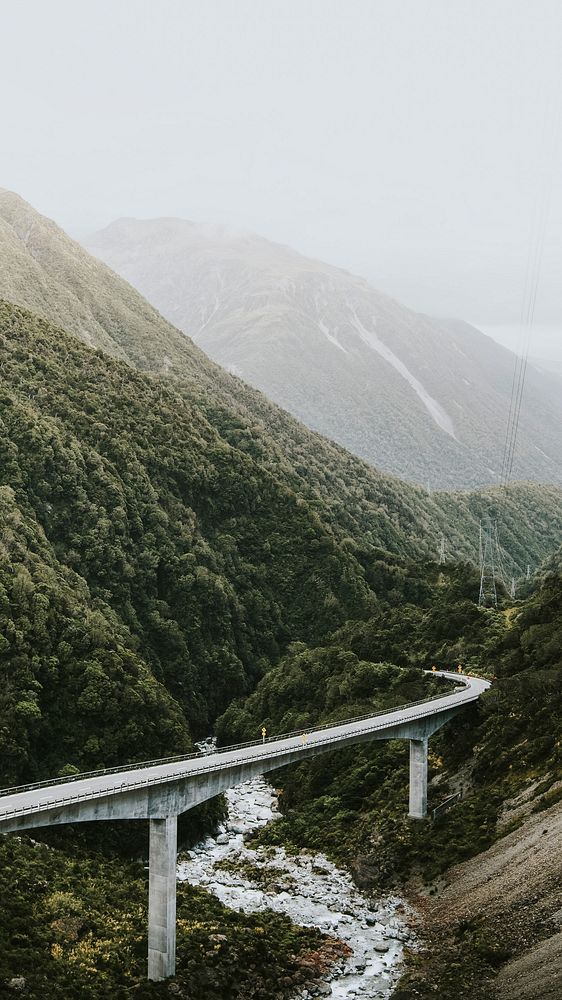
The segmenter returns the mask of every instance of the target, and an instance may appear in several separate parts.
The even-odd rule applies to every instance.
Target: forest
[[[553,553],[562,532],[561,490],[527,484],[466,494],[433,494],[375,472],[300,426],[241,384],[199,379],[141,372],[20,308],[2,303],[0,310],[0,777],[3,785],[192,750],[194,740],[215,728],[221,741],[253,738],[264,723],[271,732],[347,717],[418,698],[431,689],[420,669],[455,665],[498,677],[488,697],[448,738],[436,737],[431,757],[432,807],[446,795],[450,773],[466,755],[476,755],[473,794],[428,834],[415,833],[404,817],[407,772],[404,748],[394,743],[323,758],[281,774],[283,818],[263,834],[264,840],[324,850],[350,866],[360,884],[370,887],[396,885],[414,870],[431,879],[453,859],[479,851],[494,835],[494,817],[504,797],[539,770],[552,784],[560,770],[560,748],[551,733],[560,707],[560,556]],[[146,884],[141,841],[129,831],[72,829],[34,839],[11,837],[1,841],[0,985],[23,975],[31,998],[46,996],[46,983],[69,997],[165,996],[162,986],[143,984]],[[320,974],[333,943],[269,915],[259,920],[227,912],[203,893],[183,887],[180,894],[178,983],[197,999],[287,997],[304,974]],[[478,576],[474,568],[480,518],[497,518],[507,562],[545,566],[514,602],[502,590],[499,609],[477,607]],[[222,806],[218,802],[182,832],[187,840],[215,823]],[[447,534],[447,563],[435,562],[441,534]]]

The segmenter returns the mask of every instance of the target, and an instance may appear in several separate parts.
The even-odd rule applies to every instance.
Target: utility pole
[[[483,538],[482,519],[480,519],[479,526],[479,564],[478,562],[480,572],[482,571],[483,555]]]
[[[496,573],[493,530],[491,521],[488,517],[483,528],[480,524],[480,580],[479,605],[484,606],[488,604],[497,608]]]

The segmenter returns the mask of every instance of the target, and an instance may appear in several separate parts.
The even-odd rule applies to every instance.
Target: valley
[[[560,132],[562,6],[557,0],[469,2],[442,0],[48,0],[2,1],[0,173],[0,1000],[562,1000],[562,150]]]
[[[465,489],[501,483],[502,452],[516,356],[465,321],[435,318],[414,312],[374,288],[364,279],[253,234],[172,218],[150,219],[119,219],[85,241],[86,248],[130,282],[165,316],[222,366],[261,391],[310,427],[340,444],[375,467],[431,489]],[[562,463],[562,399],[557,375],[531,362],[528,369],[513,479],[560,483]]]
[[[369,968],[399,1000],[428,996],[508,999],[522,967],[532,983],[542,955],[556,952],[557,894],[530,880],[503,910],[478,883],[478,870],[500,873],[544,815],[556,830],[561,762],[559,748],[562,500],[560,485],[527,481],[463,491],[432,491],[379,470],[304,426],[238,377],[221,369],[125,282],[14,195],[0,196],[0,249],[11,266],[1,269],[0,338],[0,737],[2,786],[190,752],[213,729],[222,744],[255,739],[257,734],[305,729],[418,701],[426,692],[423,668],[457,669],[496,679],[480,705],[430,740],[429,810],[460,789],[461,801],[437,822],[407,819],[408,765],[403,741],[354,748],[289,765],[274,774],[280,812],[239,849],[241,865],[271,856],[273,867],[316,858],[349,889],[362,934],[369,925],[365,906],[400,897],[419,912],[415,949],[405,949],[400,982],[374,957]],[[146,831],[143,823],[106,824],[2,837],[0,995],[31,997],[159,997],[172,992],[199,1000],[301,997],[346,969],[348,923],[299,927],[264,898],[256,914],[229,909],[205,890],[205,872],[178,887],[178,970],[171,983],[146,983]],[[479,606],[479,529],[489,518],[496,524],[506,573],[518,582],[515,598],[498,578],[499,607]],[[179,840],[187,851],[226,835],[228,820],[220,797],[184,815]],[[408,366],[406,379],[430,420],[446,423],[437,398]],[[476,925],[463,892],[468,885],[484,895]],[[230,889],[260,893],[232,873]],[[355,313],[363,344],[373,334]],[[385,345],[374,350],[399,374]],[[552,839],[534,843],[552,859]],[[533,893],[545,896],[539,913],[529,902]],[[512,923],[518,906],[526,917]]]

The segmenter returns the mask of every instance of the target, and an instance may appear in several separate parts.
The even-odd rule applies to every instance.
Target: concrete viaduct
[[[450,693],[391,710],[340,723],[202,754],[156,761],[3,790],[0,794],[0,833],[19,832],[41,827],[98,820],[149,819],[150,834],[149,847],[148,979],[159,981],[175,973],[177,816],[227,789],[254,777],[318,754],[374,740],[407,739],[410,743],[409,816],[415,819],[424,819],[427,805],[427,760],[428,738],[465,706],[475,701],[490,686],[488,680],[439,671],[437,675],[462,685]]]

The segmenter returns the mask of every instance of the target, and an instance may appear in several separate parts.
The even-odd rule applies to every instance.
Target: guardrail
[[[51,808],[61,808],[75,802],[88,801],[94,797],[91,792],[86,791],[74,795],[66,796],[60,799],[46,799],[26,805],[13,806],[0,814],[0,821],[10,816],[45,811]],[[130,782],[122,782],[121,787],[113,785],[107,788],[96,789],[96,798],[162,783],[163,779],[162,774]],[[166,776],[166,781],[194,776],[206,773],[214,768],[208,767],[202,767],[195,770],[172,772]],[[255,754],[233,762],[233,766],[240,763],[249,763],[253,761],[263,759],[263,754]],[[269,755],[268,760],[284,757],[291,748],[283,747]],[[341,734],[333,736],[318,745],[325,746],[334,743],[340,743]],[[356,731],[355,735],[374,732],[372,726]],[[255,741],[250,744],[238,745],[234,749],[259,745],[263,745],[261,741]],[[315,732],[310,730],[303,730],[295,733],[285,734],[283,738],[290,738],[303,732],[308,733]],[[424,713],[419,713],[408,718],[414,720],[425,717]],[[427,704],[429,700],[419,703],[410,703],[407,708],[416,707],[417,704]],[[370,715],[354,721],[376,717]],[[202,759],[211,755],[201,754]],[[374,728],[387,728],[386,725]],[[441,701],[444,696],[437,696]],[[331,726],[327,728],[336,728],[336,726]],[[464,701],[473,700],[469,698]]]
[[[462,799],[462,794],[460,791],[451,795],[432,810],[431,816],[433,821],[437,820]]]
[[[189,754],[178,755],[74,774],[0,789],[0,797],[56,786],[113,774],[123,773],[139,769],[192,760],[209,756],[209,752],[200,751]],[[426,704],[430,704],[448,695],[438,694],[431,697],[347,719],[325,723],[318,726],[303,728],[248,742],[215,749],[212,754],[221,754],[252,747],[276,742],[283,739],[319,732],[340,726],[348,725]],[[466,680],[468,686],[469,676],[460,676],[454,680]]]
[[[90,800],[94,797],[90,791],[85,791],[58,799],[46,799],[5,809],[0,815],[0,820],[20,815],[46,811],[52,808],[60,808],[78,802]],[[310,735],[328,729],[333,729],[428,704],[449,696],[438,695],[424,700],[343,721],[339,723],[325,724],[315,730],[304,729],[272,737],[269,742],[273,743],[306,733]],[[115,785],[105,788],[96,789],[96,798],[162,783],[163,775],[154,775],[130,782],[122,782],[120,787]],[[165,776],[167,781],[203,774],[212,767],[201,767],[188,772],[174,771]],[[264,745],[260,739],[246,744],[239,744],[229,748],[223,748],[219,753]],[[175,759],[177,763],[196,758],[205,759],[211,755],[205,752]],[[289,748],[283,746],[270,754],[268,760],[285,756]],[[262,754],[254,754],[234,763],[247,763],[264,758]],[[339,742],[342,734],[336,734],[321,744],[323,746]],[[373,727],[366,727],[357,731],[355,735],[372,732]],[[409,717],[413,720],[423,718],[426,713],[417,713]],[[458,699],[456,704],[473,701],[469,695],[462,700]],[[110,769],[110,773],[121,773],[127,769]],[[130,765],[129,770],[139,769],[139,765]],[[152,767],[162,763],[158,761],[145,766]],[[18,788],[10,789],[11,794],[18,794]],[[23,786],[25,790],[34,790],[38,786],[27,787]],[[103,776],[103,772],[95,776]],[[52,787],[54,782],[47,786]],[[169,759],[163,761],[170,763]]]

